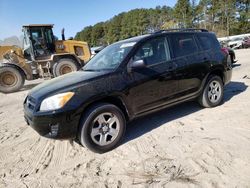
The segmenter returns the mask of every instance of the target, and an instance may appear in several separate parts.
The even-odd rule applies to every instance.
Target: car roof
[[[207,34],[214,34],[205,29],[170,29],[168,30],[160,30],[150,34],[147,34],[134,37],[122,40],[115,43],[115,44],[124,43],[134,42],[136,43],[144,39],[149,38],[156,36],[162,36],[168,34],[185,34],[189,33],[194,34],[200,33]]]
[[[141,40],[150,36],[152,36],[150,34],[146,34],[144,35],[138,36],[126,39],[116,42],[116,44],[122,43],[137,42]]]

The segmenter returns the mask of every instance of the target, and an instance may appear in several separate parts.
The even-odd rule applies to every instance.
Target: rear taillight
[[[223,47],[222,49],[221,47],[221,51],[226,55],[229,55],[229,53],[228,49]]]

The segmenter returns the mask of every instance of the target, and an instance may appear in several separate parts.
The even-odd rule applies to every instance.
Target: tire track
[[[38,160],[34,158],[35,156],[34,154],[38,152],[42,149],[42,147],[44,144],[39,137],[34,143],[35,144],[30,145],[31,142],[30,141],[28,142],[30,147],[27,147],[27,149],[22,151],[22,153],[20,153],[19,158],[17,157],[15,157],[15,174],[19,174],[21,173],[30,166],[30,162],[31,164],[33,160]]]
[[[20,155],[28,150],[28,151],[32,149],[30,148],[33,147],[37,142],[39,138],[40,137],[32,137],[28,136],[30,134],[27,134],[27,136],[24,133],[24,135],[17,137],[12,137],[15,139],[9,139],[8,142],[1,144],[1,148],[0,159],[3,160],[7,158],[16,158],[16,152],[19,156]],[[22,153],[19,152],[22,151]],[[24,131],[27,132],[29,131]],[[35,142],[33,141],[36,140]]]
[[[48,149],[44,154],[44,156],[42,156],[41,160],[38,164],[38,165],[35,170],[35,173],[42,173],[46,170],[44,169],[47,169],[51,163],[53,155],[54,149],[55,148],[54,144],[50,144],[50,147]]]
[[[54,150],[50,166],[48,170],[54,171],[55,169],[59,172],[61,169],[65,161],[65,157],[67,153],[68,147],[68,142],[56,141],[55,140],[54,146]]]
[[[42,163],[45,161],[46,161],[46,155],[47,157],[49,152],[50,153],[53,148],[52,146],[51,148],[51,144],[47,139],[44,144],[42,141],[40,142],[38,148],[37,146],[35,153],[34,151],[34,155],[29,155],[31,160],[32,161],[28,161],[27,167],[20,173],[20,177],[22,178],[26,177],[35,172],[37,172],[37,168],[39,172],[40,170],[43,165],[39,165]]]

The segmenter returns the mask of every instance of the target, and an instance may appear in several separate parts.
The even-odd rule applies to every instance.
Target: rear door
[[[176,65],[177,63],[176,77],[179,81],[179,89],[178,93],[179,97],[185,97],[189,95],[191,95],[198,91],[200,87],[202,79],[204,76],[206,71],[206,67],[204,63],[204,62],[208,61],[209,55],[208,53],[203,53],[198,44],[197,45],[197,40],[195,34],[193,33],[177,33],[172,35],[171,40],[172,47],[174,56],[174,61]]]

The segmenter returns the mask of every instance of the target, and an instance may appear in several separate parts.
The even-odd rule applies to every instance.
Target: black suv
[[[224,85],[231,81],[232,70],[230,60],[227,53],[223,52],[214,34],[202,29],[184,29],[180,30],[166,30],[121,41],[108,46],[91,59],[80,71],[72,73],[44,82],[31,90],[24,102],[24,108],[25,118],[28,124],[32,127],[41,135],[49,138],[64,139],[73,139],[95,152],[102,153],[110,150],[116,147],[121,140],[125,132],[126,122],[143,115],[189,100],[198,100],[201,105],[205,107],[214,107],[220,104],[223,99],[223,95]]]

